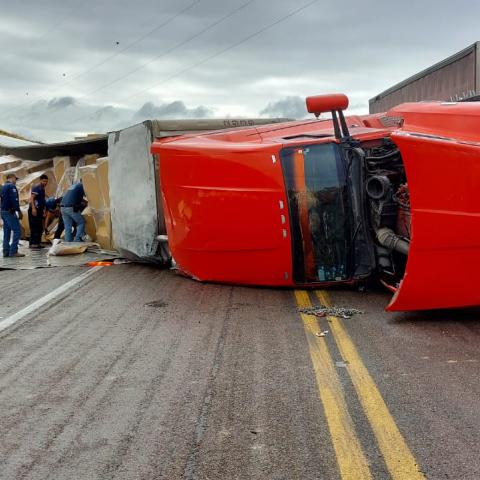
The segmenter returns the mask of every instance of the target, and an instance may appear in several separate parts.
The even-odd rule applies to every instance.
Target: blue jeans
[[[61,212],[63,220],[65,227],[65,241],[70,242],[74,241],[77,242],[81,242],[85,231],[85,221],[83,217],[80,212],[75,212],[73,207],[61,207]],[[77,230],[75,238],[73,240],[73,222],[75,222],[77,226]]]
[[[3,256],[11,256],[15,255],[18,251],[18,246],[21,234],[20,223],[16,213],[12,213],[8,211],[1,211],[1,217],[3,221]],[[10,243],[10,239],[13,231],[13,237],[11,245]]]

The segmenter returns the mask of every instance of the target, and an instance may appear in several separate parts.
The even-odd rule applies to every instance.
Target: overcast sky
[[[480,2],[476,0],[404,0],[397,2],[374,0],[269,0],[40,0],[0,0],[0,128],[43,141],[67,140],[86,133],[111,131],[151,118],[183,118],[283,116],[300,119],[306,115],[304,99],[309,95],[340,91],[349,95],[352,113],[367,113],[369,98],[411,75],[480,39]]]

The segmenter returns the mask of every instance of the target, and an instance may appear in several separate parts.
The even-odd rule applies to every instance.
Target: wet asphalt
[[[82,282],[0,333],[0,479],[210,479],[272,479],[279,480],[342,479],[325,412],[320,396],[304,328],[292,291],[201,284],[170,272],[139,265],[120,265],[101,269]],[[480,479],[480,309],[418,313],[384,313],[390,294],[376,289],[361,293],[350,288],[328,292],[333,304],[358,308],[365,312],[342,322],[426,479]],[[0,271],[0,316],[4,319],[86,271],[83,266],[23,271]],[[392,479],[332,334],[318,340],[327,343],[347,404],[373,479]],[[329,329],[328,319],[320,319],[322,328]]]

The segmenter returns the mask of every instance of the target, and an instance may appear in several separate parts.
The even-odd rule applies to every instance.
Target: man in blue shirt
[[[30,203],[28,211],[28,216],[30,228],[30,236],[29,243],[31,249],[37,249],[42,248],[41,244],[41,240],[44,228],[45,206],[46,208],[45,188],[48,183],[48,176],[43,173],[40,177],[40,183],[32,187],[31,194]]]
[[[16,183],[18,179],[15,174],[7,174],[6,182],[1,191],[1,217],[3,221],[3,257],[21,257],[26,256],[22,253],[18,252],[18,246],[21,234],[19,218],[21,219],[23,215],[20,209],[18,191],[16,187]],[[13,231],[13,238],[11,244],[10,242]]]
[[[85,194],[83,186],[80,180],[80,182],[74,184],[68,188],[63,197],[61,204],[61,212],[65,228],[65,241],[68,242],[81,242],[85,229],[85,221],[81,214],[81,210],[84,208],[85,204],[84,198]],[[74,240],[72,231],[74,221],[77,225],[77,230]]]
[[[46,211],[47,211],[45,219],[45,234],[48,234],[48,228],[55,218],[58,218],[58,222],[57,226],[55,230],[54,239],[60,239],[63,232],[65,228],[64,225],[63,218],[61,214],[61,205],[63,198],[61,197],[51,197],[46,200]],[[73,235],[76,236],[76,224],[77,223],[73,222]]]

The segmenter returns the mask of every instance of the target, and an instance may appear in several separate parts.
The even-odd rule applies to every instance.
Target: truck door
[[[351,213],[348,209],[348,200],[346,180],[346,166],[338,144],[334,143],[325,143],[284,148],[281,152],[281,159],[289,205],[292,243],[293,273],[294,281],[299,284],[344,281],[349,279],[349,242]]]

